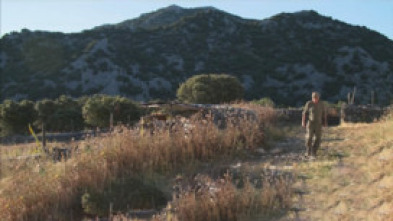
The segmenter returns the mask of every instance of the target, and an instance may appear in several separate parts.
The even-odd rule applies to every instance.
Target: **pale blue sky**
[[[12,31],[20,31],[23,27],[32,30],[59,31],[68,33],[71,32],[78,32],[85,29],[89,29],[104,24],[111,24],[138,17],[141,14],[174,4],[187,8],[192,7],[211,6],[245,18],[263,19],[282,12],[293,12],[313,9],[323,15],[330,16],[334,18],[351,24],[365,26],[371,29],[379,32],[393,40],[393,0],[209,0],[101,0],[0,0],[1,13],[0,34],[1,36]]]

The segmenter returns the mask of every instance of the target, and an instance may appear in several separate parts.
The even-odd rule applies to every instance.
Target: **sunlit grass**
[[[329,145],[329,149],[323,152],[320,160],[298,164],[298,170],[312,177],[306,182],[313,193],[306,198],[315,204],[319,206],[319,210],[311,210],[304,214],[315,219],[342,220],[390,220],[393,214],[393,118],[385,118],[380,121],[369,124],[344,124],[336,128],[332,129],[332,135],[337,136],[340,140]],[[342,162],[338,159],[342,157]]]
[[[180,125],[175,125],[170,133],[166,130],[156,130],[151,134],[146,132],[142,136],[140,130],[130,130],[126,128],[119,128],[118,132],[96,138],[90,138],[78,144],[79,148],[70,160],[55,163],[49,158],[33,159],[26,159],[15,164],[8,161],[2,161],[1,167],[7,171],[0,184],[0,220],[44,220],[48,219],[67,220],[80,217],[84,208],[80,208],[81,196],[89,190],[104,191],[110,183],[125,177],[154,177],[156,173],[165,176],[170,176],[181,168],[186,168],[199,162],[230,158],[237,155],[239,151],[248,150],[261,146],[265,139],[264,130],[274,116],[272,109],[258,108],[256,111],[258,118],[254,119],[228,120],[227,128],[219,130],[207,116],[206,120],[197,120],[191,121],[192,131],[187,131]],[[13,157],[32,153],[38,150],[33,146],[23,145],[18,148],[6,147],[2,157]],[[223,188],[232,188],[228,182]],[[262,195],[257,191],[252,194]]]

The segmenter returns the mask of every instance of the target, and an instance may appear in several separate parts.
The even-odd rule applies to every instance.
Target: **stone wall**
[[[302,113],[302,108],[294,109],[280,108],[282,109],[277,109],[275,110],[279,120],[282,121],[293,123],[301,123]]]
[[[279,120],[282,121],[292,123],[296,123],[300,125],[301,124],[302,116],[302,108],[298,108],[296,109],[276,109],[276,112]],[[327,117],[328,121],[328,125],[339,125],[340,123],[340,118],[339,111],[338,111],[334,108],[329,108]]]
[[[341,122],[358,123],[368,123],[373,122],[380,119],[383,115],[384,116],[391,107],[383,108],[378,106],[366,105],[343,105],[341,109]]]
[[[336,108],[328,108],[328,125],[338,125],[342,122],[355,123],[370,123],[380,119],[381,117],[385,116],[388,112],[393,113],[393,106],[383,108],[378,106],[366,105],[345,105],[345,103],[340,110]],[[279,118],[279,120],[292,123],[296,123],[300,124],[302,117],[302,108],[296,109],[276,109],[276,112]]]

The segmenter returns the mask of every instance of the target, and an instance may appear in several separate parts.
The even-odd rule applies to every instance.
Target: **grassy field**
[[[82,218],[107,217],[117,213],[125,213],[130,210],[149,209],[160,209],[171,206],[177,209],[171,220],[223,220],[239,220],[239,216],[248,217],[263,213],[269,214],[289,206],[289,186],[284,179],[280,185],[264,185],[258,188],[244,178],[241,187],[233,182],[229,176],[225,177],[223,172],[214,178],[209,176],[213,170],[219,171],[222,166],[236,159],[245,157],[246,153],[263,146],[266,141],[266,131],[274,117],[273,110],[252,105],[243,105],[243,108],[251,108],[257,113],[258,119],[228,119],[226,129],[219,129],[207,115],[202,119],[191,119],[187,130],[180,124],[173,126],[170,133],[167,129],[156,130],[152,133],[145,131],[118,127],[116,132],[74,143],[78,148],[70,160],[54,163],[51,159],[43,157],[35,159],[19,157],[41,152],[32,144],[2,147],[1,157],[2,157],[0,188],[0,220],[78,220]],[[190,182],[185,182],[177,197],[173,197],[172,187],[177,176]],[[203,173],[207,177],[196,182],[204,188],[193,186],[196,175]],[[72,144],[48,144],[52,147]]]
[[[308,194],[304,195],[304,203],[297,205],[306,211],[300,213],[300,218],[307,220],[382,220],[387,221],[392,220],[393,214],[393,118],[387,118],[378,122],[370,124],[342,124],[341,126],[328,129],[325,133],[324,145],[320,153],[321,156],[316,161],[300,163],[297,167],[297,172],[304,175],[309,178],[305,181]],[[304,188],[303,180],[293,185],[298,188]],[[293,201],[296,202],[300,201],[299,197]]]
[[[110,217],[114,220],[131,220],[129,211],[153,210],[156,214],[154,218],[138,220],[188,220],[192,221],[207,220],[270,220],[283,221],[300,219],[305,220],[389,220],[393,215],[393,121],[392,117],[370,124],[343,124],[336,127],[324,128],[323,143],[316,161],[304,161],[300,159],[304,146],[304,130],[298,125],[287,125],[273,126],[274,118],[273,110],[243,104],[243,108],[250,108],[258,113],[258,120],[240,119],[229,119],[226,129],[218,129],[209,117],[195,117],[189,122],[186,131],[183,124],[173,126],[170,133],[167,129],[157,130],[151,133],[145,127],[143,135],[140,129],[117,128],[116,132],[74,143],[52,143],[48,146],[78,146],[78,151],[68,160],[55,163],[50,159],[43,158],[31,159],[24,156],[41,153],[34,143],[1,147],[0,213],[0,220],[87,220],[99,217]],[[261,147],[282,151],[264,157],[257,154]],[[267,167],[270,172],[279,171],[278,175],[271,176],[262,175]],[[288,173],[281,173],[278,168],[289,168]],[[242,167],[237,167],[237,162],[241,162]]]

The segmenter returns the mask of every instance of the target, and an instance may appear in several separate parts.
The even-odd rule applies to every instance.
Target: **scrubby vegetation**
[[[310,178],[307,182],[313,193],[309,197],[322,208],[329,206],[333,218],[365,217],[363,213],[353,214],[350,209],[371,208],[369,213],[382,219],[392,216],[391,206],[393,202],[390,195],[392,177],[390,173],[392,121],[391,115],[376,123],[370,124],[345,124],[331,130],[325,137],[324,146],[320,153],[321,158],[314,162],[301,162],[294,167],[294,172],[279,174],[273,177],[257,176],[259,170],[254,171],[250,179],[249,173],[232,173],[229,165],[240,159],[245,159],[258,148],[265,145],[268,137],[275,137],[275,130],[270,126],[274,120],[273,109],[253,104],[237,104],[233,106],[253,111],[258,118],[251,117],[247,114],[239,114],[240,118],[228,118],[224,127],[218,127],[217,122],[211,114],[200,113],[190,118],[172,118],[167,123],[141,124],[137,128],[116,127],[114,132],[68,144],[52,143],[48,147],[63,145],[77,146],[70,159],[55,163],[51,159],[28,157],[40,152],[32,143],[16,146],[2,146],[1,151],[1,160],[0,201],[0,220],[64,220],[100,217],[110,217],[120,220],[131,220],[128,211],[150,209],[161,211],[152,220],[265,220],[275,216],[293,217],[289,211],[296,199],[292,193],[296,180],[293,175],[301,173]],[[304,214],[308,217],[320,218],[322,214],[315,210],[307,210]],[[357,196],[369,200],[360,205]],[[303,207],[314,207],[306,200]],[[375,191],[367,191],[370,185]],[[329,142],[336,142],[332,146]],[[342,139],[347,136],[351,139]]]
[[[141,111],[139,107],[136,103],[129,99],[122,97],[113,97],[102,95],[95,95],[88,99],[82,108],[83,115],[86,123],[93,126],[102,127],[110,127],[108,118],[112,113],[113,117],[113,122],[124,124],[129,124],[138,120],[141,115]]]
[[[110,212],[120,212],[125,213],[130,209],[164,208],[171,199],[171,180],[178,174],[188,178],[203,164],[216,162],[229,161],[243,155],[244,151],[251,151],[265,143],[265,129],[274,116],[272,109],[252,106],[258,117],[258,119],[243,117],[240,121],[228,119],[225,129],[219,129],[214,123],[209,115],[189,120],[186,124],[181,121],[174,121],[170,129],[166,127],[153,129],[143,128],[129,129],[125,127],[117,127],[116,132],[80,142],[71,159],[57,164],[48,159],[27,159],[19,161],[5,161],[1,166],[3,174],[0,184],[0,219],[5,220],[44,220],[48,219],[67,220],[89,215],[98,216],[108,216]],[[200,197],[192,197],[195,192],[181,191],[171,204],[178,209],[176,215],[181,220],[186,217],[190,220],[206,220],[206,215],[201,216],[202,211],[216,204],[213,213],[206,211],[211,220],[217,220],[218,210],[221,217],[226,217],[230,220],[236,220],[238,216],[258,212],[269,212],[288,207],[289,197],[289,186],[285,184],[275,187],[267,185],[257,188],[250,183],[244,185],[239,189],[228,177],[217,183],[218,192],[215,199],[208,205],[204,199],[208,196],[208,192],[200,191]],[[2,147],[2,159],[15,155],[16,147]],[[24,148],[25,153],[30,152],[32,147]],[[228,199],[227,204],[220,204]]]
[[[35,129],[40,130],[43,123],[45,123],[46,131],[53,132],[60,132],[79,131],[91,127],[109,127],[110,119],[110,115],[113,114],[113,121],[114,125],[119,124],[132,124],[138,120],[142,113],[140,106],[135,102],[127,98],[118,96],[96,95],[89,97],[83,97],[76,99],[64,95],[54,100],[46,99],[35,102],[27,100],[23,100],[19,102],[10,100],[5,100],[0,106],[0,136],[6,136],[18,134],[28,134],[28,125],[31,124]]]
[[[210,104],[225,103],[231,102],[235,100],[239,100],[243,98],[244,90],[242,85],[237,78],[229,75],[223,74],[204,74],[202,75],[197,75],[190,78],[185,82],[181,84],[177,92],[178,99],[186,103]]]

